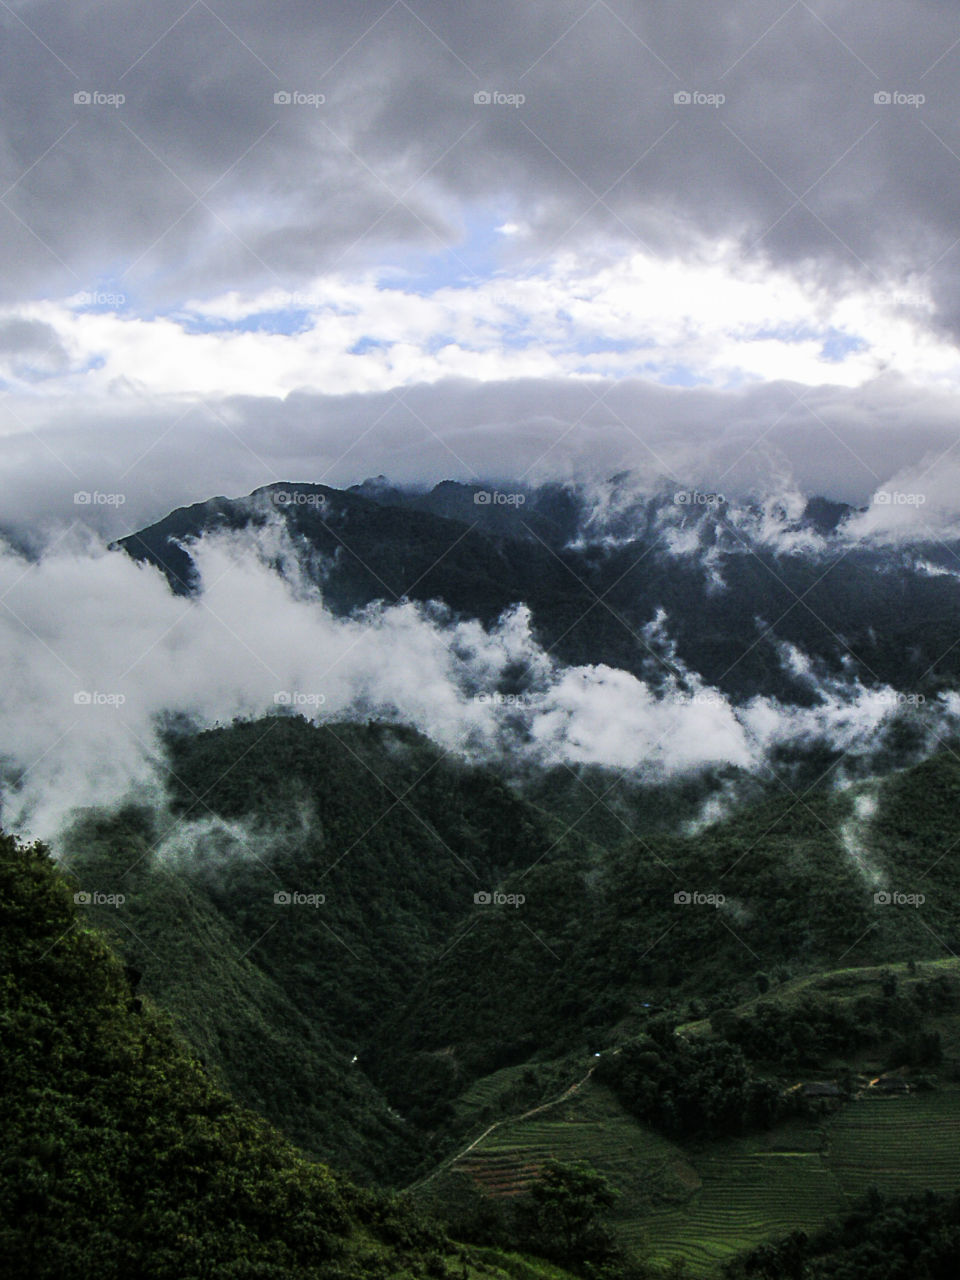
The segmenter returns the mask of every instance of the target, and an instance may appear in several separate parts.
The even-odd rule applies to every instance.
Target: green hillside
[[[564,1274],[549,1264],[462,1249],[405,1203],[357,1187],[295,1149],[262,1119],[232,1101],[187,1050],[165,1015],[132,993],[128,976],[42,848],[23,849],[4,836],[0,840],[0,1122],[0,1252],[5,1276],[34,1280],[125,1280],[134,1275],[160,1280],[290,1280],[342,1280],[506,1277],[559,1280]]]
[[[760,1033],[774,1010],[792,1024],[807,1025],[819,1015],[852,1028],[846,1057],[825,1045],[800,1068],[791,1063],[789,1041],[779,1062],[760,1056],[750,1062],[790,1097],[797,1082],[844,1082],[842,1096],[789,1105],[781,1119],[742,1135],[719,1136],[706,1129],[673,1140],[658,1129],[660,1118],[644,1123],[618,1095],[629,1044],[586,1062],[587,1076],[575,1079],[566,1094],[529,1114],[506,1117],[486,1128],[432,1176],[416,1184],[416,1198],[451,1220],[462,1235],[479,1237],[505,1229],[496,1217],[532,1187],[548,1159],[587,1160],[621,1193],[610,1219],[624,1246],[641,1252],[655,1269],[682,1265],[690,1276],[715,1277],[723,1265],[771,1240],[799,1231],[813,1237],[875,1188],[888,1197],[930,1192],[951,1195],[960,1185],[960,960],[819,973],[742,1004],[731,1013],[740,1025],[736,1043],[763,1045]],[[936,1034],[941,1052],[937,1068],[917,1067],[902,1074],[910,1092],[886,1095],[874,1080],[894,1077],[904,1029],[919,1037]],[[468,1090],[460,1105],[481,1107],[503,1082],[494,1076]],[[679,1040],[721,1040],[707,1020],[677,1028]],[[910,1014],[916,1006],[925,1011],[918,1022]],[[884,996],[893,980],[897,994]]]
[[[536,860],[546,847],[585,849],[574,833],[561,839],[546,815],[517,798],[496,775],[452,761],[413,730],[342,724],[319,729],[296,717],[277,718],[169,740],[171,811],[165,815],[133,809],[109,816],[92,813],[76,823],[63,842],[64,864],[77,889],[125,895],[121,909],[92,903],[87,911],[141,974],[142,989],[170,1011],[208,1065],[239,1098],[271,1119],[299,1144],[366,1180],[401,1183],[432,1158],[429,1131],[396,1115],[370,1076],[385,1024],[474,908],[474,893],[496,887],[508,872]],[[325,899],[318,905],[276,902],[277,893]]]
[[[138,973],[139,992],[167,1009],[218,1085],[277,1125],[302,1149],[368,1183],[414,1188],[471,1246],[497,1250],[540,1239],[524,1217],[554,1158],[571,1167],[584,1159],[621,1194],[609,1212],[620,1244],[659,1267],[682,1263],[699,1276],[786,1232],[814,1232],[875,1185],[892,1195],[960,1185],[949,1141],[960,1070],[960,885],[952,848],[960,769],[951,752],[870,785],[876,809],[857,821],[857,789],[765,797],[692,836],[656,826],[604,844],[604,824],[565,826],[574,783],[542,778],[535,798],[526,782],[450,759],[415,732],[382,724],[314,726],[290,715],[203,732],[170,734],[169,810],[85,815],[65,840],[63,866],[74,889],[124,894],[123,904],[82,908]],[[870,1094],[870,1080],[900,1072],[910,1085],[906,1096]],[[818,1085],[838,1094],[823,1103],[794,1088]],[[507,896],[499,905],[474,899],[495,889]],[[643,813],[636,791],[622,800]]]
[[[472,1076],[502,1047],[519,1050],[525,1042],[554,1053],[603,1048],[637,1034],[658,1010],[706,1013],[737,1005],[762,988],[825,969],[948,957],[960,948],[960,867],[950,855],[960,791],[960,764],[946,751],[922,766],[891,776],[878,787],[876,815],[856,829],[881,880],[863,874],[847,847],[856,794],[814,789],[799,801],[790,795],[765,799],[690,837],[657,832],[623,841],[599,859],[557,848],[527,871],[504,880],[504,890],[524,893],[523,909],[473,915],[454,947],[442,955],[391,1020],[391,1082],[401,1110],[418,1099],[418,1069],[443,1049],[451,1091],[459,1092],[454,1067]],[[876,900],[879,884],[904,897],[925,897],[920,907]],[[706,902],[676,900],[699,893]]]

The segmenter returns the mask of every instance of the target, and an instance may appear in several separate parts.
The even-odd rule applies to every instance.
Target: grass
[[[960,1088],[947,1085],[931,1093],[912,1094],[904,1097],[863,1097],[838,1112],[829,1127],[829,1165],[848,1197],[861,1196],[871,1184],[889,1192],[904,1194],[931,1188],[945,1193],[960,1188],[960,1144],[957,1140]]]
[[[713,1154],[693,1158],[703,1185],[684,1205],[655,1212],[623,1233],[628,1242],[636,1232],[647,1239],[652,1260],[665,1263],[682,1258],[692,1275],[713,1275],[721,1262],[767,1238],[799,1228],[810,1231],[843,1207],[842,1192],[819,1151],[725,1150],[719,1146]]]
[[[811,1233],[873,1185],[898,1194],[930,1188],[947,1192],[960,1186],[960,1145],[956,1140],[960,1087],[950,1085],[929,1094],[857,1099],[826,1120],[791,1120],[764,1134],[683,1148],[651,1131],[626,1114],[607,1088],[590,1081],[577,1096],[537,1117],[497,1129],[452,1168],[470,1174],[491,1196],[513,1196],[528,1189],[546,1158],[586,1159],[605,1175],[621,1193],[611,1222],[622,1241],[662,1266],[681,1259],[694,1277],[715,1276],[722,1261],[767,1239],[799,1228]]]
[[[529,1069],[526,1064],[503,1068],[474,1082],[454,1105],[459,1116],[466,1116],[483,1113],[487,1108],[495,1108],[501,1095],[515,1085]]]
[[[899,990],[906,991],[914,986],[940,976],[960,976],[960,959],[951,957],[945,959],[917,961],[913,973],[905,962],[876,966],[868,966],[822,972],[791,980],[779,986],[773,987],[765,994],[752,997],[734,1008],[733,1013],[743,1016],[753,1013],[759,1003],[775,1003],[786,1008],[793,1007],[812,995],[822,995],[841,1006],[854,1002],[865,994],[878,994],[884,973],[896,975]],[[699,1019],[678,1026],[677,1032],[685,1035],[708,1036],[712,1033],[709,1019]]]
[[[712,1275],[718,1263],[774,1234],[800,1227],[810,1230],[843,1206],[843,1193],[823,1159],[824,1133],[814,1125],[795,1122],[753,1139],[710,1144],[696,1151],[685,1149],[640,1124],[624,1110],[606,1087],[590,1081],[579,1094],[542,1115],[497,1129],[451,1167],[453,1172],[468,1173],[493,1197],[513,1196],[528,1189],[546,1159],[587,1160],[608,1178],[621,1194],[610,1221],[623,1242],[663,1264],[683,1258],[693,1276]]]
[[[533,1259],[491,1248],[470,1247],[469,1279],[484,1277],[488,1280],[505,1277],[509,1280],[570,1280],[570,1273],[542,1259]]]
[[[493,1197],[510,1197],[528,1190],[546,1159],[587,1160],[621,1192],[610,1221],[622,1241],[662,1267],[681,1259],[692,1277],[715,1277],[723,1261],[768,1239],[798,1229],[813,1232],[873,1186],[898,1195],[930,1188],[947,1193],[960,1187],[960,1145],[956,1138],[960,1116],[960,1085],[945,1082],[932,1092],[887,1097],[864,1094],[824,1117],[790,1120],[765,1133],[680,1147],[636,1121],[606,1087],[591,1079],[573,1096],[528,1119],[504,1121],[450,1168],[469,1176]],[[900,992],[941,975],[960,975],[960,959],[917,962],[912,971],[904,964],[844,969],[795,980],[740,1005],[738,1012],[748,1014],[761,998],[786,1005],[818,997],[838,1004],[878,993],[884,972],[895,974]],[[477,1083],[464,1099],[465,1106],[483,1107],[510,1083],[513,1067]],[[960,1038],[960,1017],[950,1014],[929,1021],[942,1034],[947,1053]],[[681,1027],[686,1034],[710,1035],[706,1020]]]

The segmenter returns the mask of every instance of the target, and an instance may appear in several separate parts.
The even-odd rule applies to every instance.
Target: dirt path
[[[561,1104],[577,1093],[587,1082],[593,1074],[596,1064],[590,1066],[584,1077],[570,1086],[558,1097],[516,1116],[504,1118],[492,1124],[460,1152],[445,1161],[423,1179],[407,1188],[408,1192],[418,1190],[440,1174],[448,1170],[465,1157],[492,1133],[501,1127],[520,1123],[532,1117]]]

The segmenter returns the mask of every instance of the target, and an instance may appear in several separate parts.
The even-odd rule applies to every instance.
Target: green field
[[[861,1196],[871,1184],[885,1191],[906,1194],[930,1188],[945,1192],[960,1188],[960,1087],[945,1086],[935,1092],[894,1098],[864,1097],[848,1105],[835,1118],[828,1131],[828,1164],[848,1197]]]
[[[500,1126],[454,1166],[457,1171],[465,1171],[497,1194],[515,1194],[527,1188],[544,1162],[552,1158],[568,1161],[586,1157],[634,1202],[639,1196],[648,1202],[655,1189],[662,1194],[683,1194],[684,1182],[674,1171],[683,1165],[683,1154],[677,1146],[641,1126],[621,1108],[609,1090],[590,1081],[577,1096],[527,1120]]]
[[[813,1227],[844,1205],[842,1191],[822,1160],[823,1131],[814,1125],[792,1124],[752,1141],[712,1144],[698,1151],[688,1151],[647,1128],[624,1111],[608,1088],[591,1081],[573,1098],[529,1120],[501,1125],[450,1167],[452,1173],[467,1173],[492,1196],[511,1196],[526,1191],[546,1159],[585,1159],[606,1175],[621,1194],[612,1219],[619,1236],[632,1247],[649,1247],[653,1260],[685,1259],[693,1274],[709,1275],[717,1262],[780,1231]]]
[[[467,1174],[494,1197],[516,1195],[527,1189],[546,1159],[586,1159],[607,1176],[621,1194],[611,1221],[621,1239],[664,1265],[681,1258],[693,1276],[713,1276],[722,1261],[767,1239],[799,1228],[810,1232],[845,1208],[872,1185],[897,1194],[931,1188],[946,1191],[960,1187],[960,1145],[957,1141],[960,1087],[947,1085],[934,1092],[900,1097],[864,1097],[853,1100],[831,1118],[786,1123],[756,1136],[683,1148],[645,1127],[624,1111],[607,1087],[589,1081],[576,1096],[528,1120],[502,1124],[450,1167],[452,1173]]]
[[[936,1088],[899,1095],[882,1095],[865,1087],[872,1073],[881,1071],[886,1049],[878,1042],[822,1070],[826,1074],[845,1069],[860,1072],[858,1092],[836,1110],[782,1122],[768,1131],[744,1137],[681,1144],[666,1138],[632,1116],[608,1087],[582,1074],[594,1061],[569,1061],[570,1081],[583,1081],[572,1093],[531,1113],[489,1124],[496,1100],[517,1079],[522,1067],[509,1067],[475,1083],[458,1102],[461,1117],[475,1117],[474,1144],[426,1181],[441,1204],[470,1182],[492,1198],[510,1198],[527,1192],[547,1160],[586,1160],[609,1179],[620,1194],[610,1220],[620,1240],[662,1267],[681,1259],[693,1277],[715,1277],[722,1262],[771,1238],[800,1229],[810,1233],[842,1213],[873,1186],[889,1194],[960,1190],[960,1090],[957,1049],[960,1045],[960,1017],[950,1008],[929,1016],[925,1026],[940,1033],[945,1053]],[[957,976],[960,961],[955,959],[839,970],[785,983],[762,998],[788,1006],[816,999],[853,1009],[880,994],[885,975],[894,974],[899,993],[936,978]],[[683,1035],[712,1036],[709,1020],[676,1028]],[[748,1016],[760,997],[740,1005],[738,1013]]]
[[[682,1257],[693,1275],[712,1275],[719,1263],[773,1235],[784,1234],[798,1228],[810,1231],[844,1206],[836,1184],[818,1155],[791,1153],[769,1156],[753,1154],[706,1159],[701,1166],[704,1186],[684,1207],[654,1214],[647,1220],[630,1224],[622,1233],[627,1241],[647,1239],[653,1260],[665,1262]]]
[[[528,1069],[525,1064],[507,1067],[476,1080],[456,1102],[455,1107],[458,1116],[475,1116],[483,1113],[486,1108],[494,1108],[501,1094],[517,1082]]]

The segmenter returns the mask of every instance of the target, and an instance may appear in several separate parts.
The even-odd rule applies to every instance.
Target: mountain
[[[578,848],[585,843],[515,796],[491,771],[461,765],[409,728],[344,724],[316,727],[293,715],[201,733],[169,735],[170,813],[160,818],[145,809],[85,817],[63,840],[65,863],[79,888],[125,894],[123,911],[92,907],[93,914],[143,975],[143,989],[177,1016],[192,1042],[238,1096],[285,1129],[301,1146],[367,1180],[401,1182],[429,1157],[429,1133],[400,1120],[367,1076],[368,1056],[379,1048],[378,1030],[444,950],[480,892],[539,857],[545,847]],[[302,905],[282,897],[299,894],[312,901]]]
[[[960,652],[954,643],[960,612],[956,546],[931,540],[894,549],[844,539],[852,508],[812,497],[794,511],[790,503],[742,504],[706,502],[696,490],[666,492],[600,507],[581,491],[556,485],[504,491],[446,482],[424,495],[369,482],[348,491],[297,483],[269,485],[242,499],[217,498],[179,511],[118,543],[129,556],[162,569],[175,591],[188,594],[199,586],[191,545],[206,534],[263,528],[277,519],[286,530],[304,572],[322,592],[326,606],[341,617],[376,600],[442,601],[455,617],[474,618],[489,626],[517,602],[530,608],[536,637],[545,649],[567,664],[605,664],[659,684],[683,667],[737,702],[764,695],[806,707],[816,701],[816,679],[903,691],[930,698],[960,676]],[[665,620],[671,644],[659,639],[658,618]],[[523,496],[523,504],[493,501]]]
[[[76,910],[109,937],[138,981],[138,996],[168,1011],[214,1082],[269,1119],[308,1153],[369,1183],[428,1186],[425,1205],[473,1247],[506,1248],[523,1228],[471,1198],[500,1165],[481,1141],[452,1184],[434,1176],[493,1125],[505,1125],[491,1150],[529,1170],[516,1186],[528,1194],[548,1156],[588,1161],[628,1197],[611,1221],[623,1246],[642,1250],[648,1236],[662,1264],[676,1256],[666,1217],[635,1190],[672,1142],[682,1167],[719,1169],[740,1129],[697,1156],[715,1111],[778,1133],[794,1121],[767,1109],[795,1079],[898,1066],[943,1038],[941,1072],[960,1072],[953,989],[942,963],[960,947],[960,881],[952,858],[960,769],[953,751],[840,793],[824,784],[794,798],[771,792],[692,835],[653,826],[601,842],[558,820],[547,778],[535,804],[494,771],[448,758],[419,734],[387,724],[311,723],[287,714],[200,733],[169,733],[169,810],[86,815],[70,833],[62,856],[73,891],[102,897]],[[652,1054],[674,1073],[649,1096],[637,1083]],[[935,1127],[954,1117],[954,1095],[945,1085],[932,1095]],[[820,1228],[841,1204],[824,1194],[803,1222]],[[673,1215],[691,1194],[672,1183],[662,1192]],[[737,1245],[763,1240],[788,1219],[773,1217]],[[634,1153],[628,1168],[607,1157],[620,1137]],[[644,796],[625,792],[621,804],[642,822]],[[677,1112],[663,1104],[666,1088],[687,1099]],[[704,1233],[696,1196],[688,1205],[694,1230]],[[677,1028],[694,1049],[671,1050]],[[763,1143],[742,1167],[761,1169]],[[541,1112],[527,1123],[514,1133],[515,1116]],[[733,1256],[726,1242],[714,1259]]]
[[[799,800],[774,794],[693,835],[641,831],[604,846],[549,817],[546,795],[534,806],[489,770],[451,761],[420,736],[391,726],[313,725],[290,716],[170,739],[172,832],[166,838],[134,813],[73,831],[67,861],[75,880],[128,893],[124,911],[98,911],[153,996],[179,1011],[184,1026],[237,1090],[309,1148],[362,1174],[401,1179],[445,1141],[454,1101],[478,1078],[507,1065],[586,1052],[637,1033],[655,1010],[700,1001],[720,1006],[752,989],[755,973],[809,972],[848,953],[860,963],[893,962],[960,946],[957,869],[949,856],[960,773],[950,751],[887,781],[873,795],[872,817],[858,819],[860,789],[839,793],[821,786]],[[924,912],[890,909],[874,900],[878,892],[925,893]],[[276,904],[275,892],[324,896],[322,906]],[[318,1069],[330,1077],[321,1097],[309,1095],[309,1078]],[[261,1090],[282,1057],[285,1083]],[[406,1118],[397,1124],[385,1102]]]
[[[12,1048],[4,1239],[25,1274],[49,1230],[52,1271],[80,1275],[113,1236],[117,1267],[138,1271],[132,1222],[156,1249],[160,1221],[174,1224],[163,1263],[173,1275],[581,1275],[589,1280],[763,1274],[815,1280],[858,1274],[869,1186],[897,1257],[896,1221],[947,1237],[958,1173],[948,1141],[960,1107],[958,798],[958,588],[953,544],[866,537],[864,513],[816,496],[739,501],[664,484],[642,494],[626,473],[601,486],[444,484],[406,491],[380,477],[348,490],[286,483],[176,511],[96,560],[104,604],[126,590],[150,618],[129,634],[120,610],[104,633],[92,606],[76,665],[99,672],[55,743],[42,775],[63,794],[54,855],[6,843],[5,1025]],[[25,797],[20,813],[44,812],[35,769],[4,767],[4,799]],[[95,781],[136,778],[117,804],[99,804]],[[145,1171],[172,1161],[167,1198]],[[274,1259],[271,1241],[294,1224]]]

